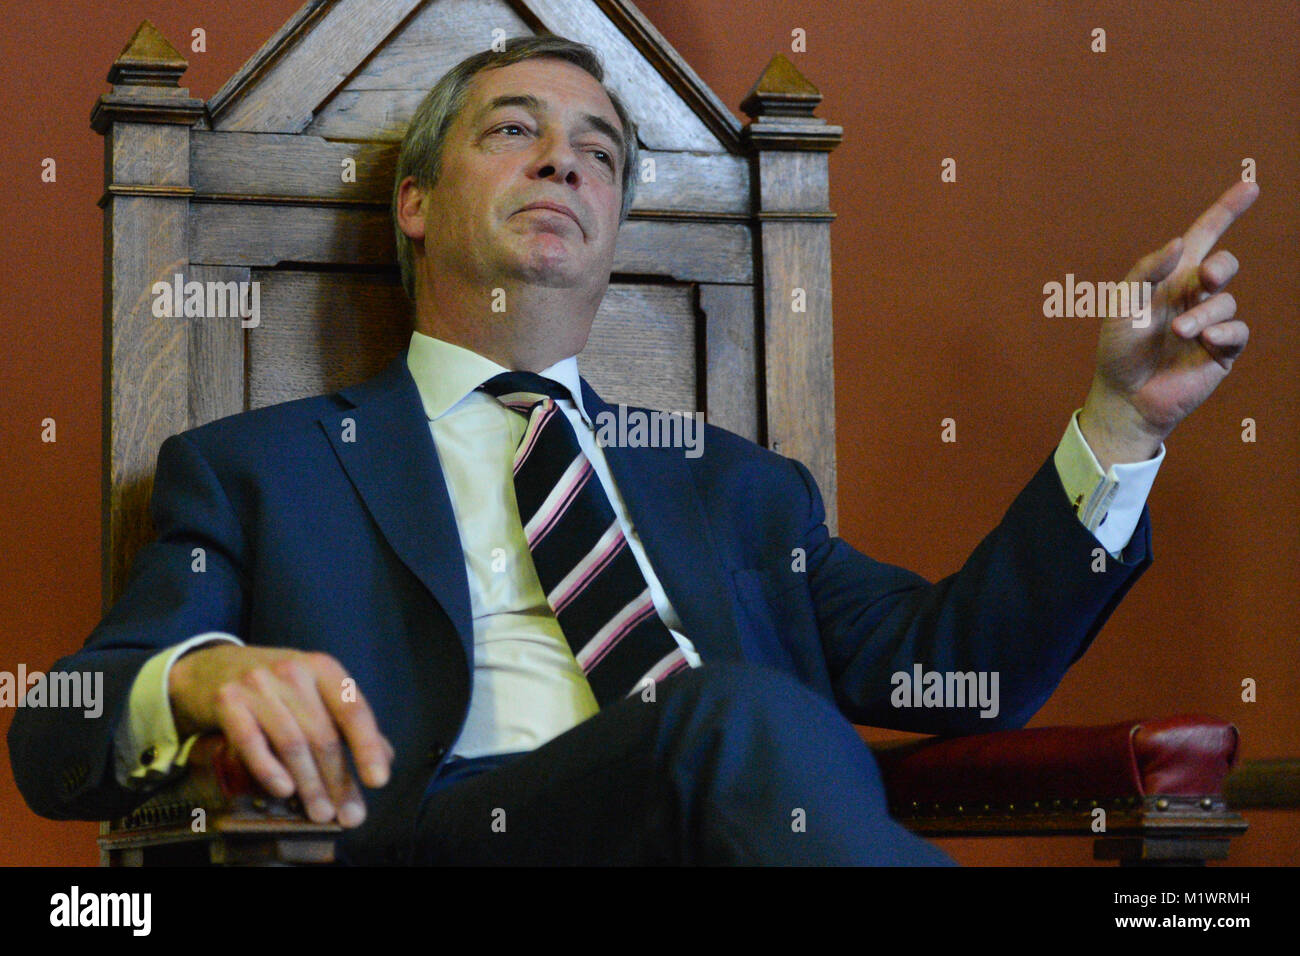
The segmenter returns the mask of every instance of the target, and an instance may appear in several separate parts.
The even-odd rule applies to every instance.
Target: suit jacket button
[[[141,753],[140,760],[141,763],[146,766],[152,764],[157,755],[156,750],[154,746],[149,746]]]

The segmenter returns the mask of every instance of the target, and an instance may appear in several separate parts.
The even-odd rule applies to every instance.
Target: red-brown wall
[[[1042,318],[1042,285],[1071,273],[1096,280],[1119,279],[1136,258],[1178,233],[1254,158],[1263,195],[1225,241],[1243,263],[1232,290],[1253,333],[1249,348],[1219,391],[1175,433],[1151,498],[1156,561],[1033,724],[1112,721],[1140,715],[1206,711],[1238,723],[1247,757],[1300,755],[1300,656],[1297,652],[1300,440],[1297,209],[1300,8],[1291,0],[1071,4],[1067,10],[1029,1],[991,2],[641,0],[640,8],[734,112],[772,54],[783,51],[826,96],[818,113],[844,128],[845,142],[831,157],[841,535],[868,553],[937,579],[956,570],[1053,447],[1090,382],[1096,320]],[[298,0],[232,6],[194,2],[105,5],[72,0],[51,9],[11,6],[0,41],[0,113],[8,187],[0,218],[7,253],[0,274],[0,319],[7,335],[0,365],[0,480],[7,492],[0,507],[0,669],[42,668],[80,644],[99,618],[101,143],[87,121],[109,65],[143,17],[184,50],[195,26],[207,33],[207,53],[192,53],[184,83],[205,99],[297,9]],[[93,864],[95,824],[41,821],[25,809],[3,754],[0,773],[0,864]],[[1089,863],[1089,841],[945,841],[963,863]],[[1252,830],[1233,853],[1239,864],[1300,861],[1300,812],[1250,815]],[[940,442],[940,419],[956,419],[958,441]],[[1250,676],[1258,684],[1258,701],[1241,702],[1241,681]],[[40,182],[43,158],[57,160],[57,183]],[[944,157],[957,160],[957,182],[939,181]],[[1091,30],[1106,30],[1107,53],[1091,53]],[[46,416],[57,421],[57,443],[39,439]],[[1244,418],[1257,422],[1258,441],[1240,441]],[[807,53],[790,49],[794,29],[806,30]]]

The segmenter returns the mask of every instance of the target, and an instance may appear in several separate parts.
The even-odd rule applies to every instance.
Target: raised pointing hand
[[[1245,348],[1250,332],[1244,321],[1235,320],[1236,300],[1223,289],[1238,271],[1238,261],[1228,250],[1210,251],[1235,219],[1249,208],[1260,192],[1256,183],[1238,182],[1223,193],[1184,233],[1138,261],[1124,281],[1152,284],[1150,314],[1137,322],[1133,316],[1113,316],[1102,320],[1094,379],[1079,423],[1091,445],[1095,438],[1085,432],[1085,417],[1100,443],[1142,449],[1149,458],[1168,434],[1215,390]],[[1114,460],[1137,460],[1117,450]]]

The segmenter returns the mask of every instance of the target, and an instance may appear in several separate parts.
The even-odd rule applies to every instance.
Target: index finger
[[[1184,255],[1196,262],[1202,261],[1235,219],[1249,208],[1259,194],[1259,187],[1256,183],[1239,181],[1223,193],[1192,225],[1184,236]]]
[[[379,787],[387,783],[391,756],[388,743],[380,731],[373,713],[360,689],[341,667],[336,664],[328,673],[319,673],[318,680],[320,696],[346,740],[363,781],[368,787]]]

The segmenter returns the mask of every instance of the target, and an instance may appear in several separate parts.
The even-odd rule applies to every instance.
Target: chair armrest
[[[1194,715],[1126,721],[1106,726],[1036,728],[956,738],[935,739],[874,747],[891,805],[1004,805],[1028,801],[1111,801],[1159,795],[1195,796],[1218,795],[1238,755],[1238,731],[1232,724],[1211,717]]]
[[[1094,836],[1094,858],[1141,864],[1193,863],[1226,858],[1230,839],[1246,831],[1246,822],[1228,807],[1222,795],[1224,782],[1238,755],[1238,732],[1232,724],[1210,717],[1194,715],[1128,721],[1099,727],[1048,727],[874,747],[893,816],[909,829],[923,836]]]
[[[158,789],[127,816],[109,823],[98,840],[108,865],[133,865],[144,851],[162,862],[198,862],[199,855],[218,863],[268,862],[330,862],[333,858],[333,843],[343,829],[338,823],[315,823],[306,816],[297,797],[277,798],[265,792],[236,757],[220,732],[201,736],[191,748],[184,775]]]

